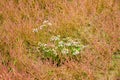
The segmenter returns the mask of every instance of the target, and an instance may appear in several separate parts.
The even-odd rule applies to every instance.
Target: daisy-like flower
[[[36,33],[39,31],[37,30],[39,29],[35,28],[34,27],[33,32],[37,32]]]
[[[65,48],[63,49],[62,49],[61,53],[64,54],[68,54],[69,52],[69,50]]]
[[[64,43],[65,42],[62,41],[58,42],[58,46],[61,47],[65,46],[64,45]]]

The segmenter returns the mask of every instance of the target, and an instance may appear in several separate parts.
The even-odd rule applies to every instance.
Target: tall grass
[[[119,59],[120,53],[120,1],[118,0],[0,0],[0,79],[3,80],[116,80],[120,78],[120,70],[119,66],[120,58]],[[49,38],[54,35],[60,35],[63,37],[71,37],[75,39],[81,39],[81,41],[84,45],[88,45],[90,46],[80,53],[80,56],[77,56],[77,61],[73,59],[67,59],[61,66],[57,66],[50,60],[42,61],[40,55],[34,52],[28,52],[28,48],[36,45],[38,41],[45,43],[50,43]],[[53,25],[41,30],[37,33],[32,32],[34,28],[38,28],[44,20],[49,20]]]

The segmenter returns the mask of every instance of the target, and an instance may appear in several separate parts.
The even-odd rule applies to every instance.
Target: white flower
[[[69,50],[65,48],[63,49],[62,49],[61,53],[64,54],[68,54],[69,52]]]
[[[43,23],[43,25],[53,26],[52,25],[52,23],[47,20],[46,19]]]
[[[42,25],[38,28],[40,29],[44,29],[42,28],[46,26],[46,25]]]
[[[58,46],[61,47],[65,46],[64,45],[64,43],[65,42],[62,41],[58,42]]]
[[[79,51],[75,49],[73,53],[73,55],[76,55],[80,53]]]
[[[48,26],[52,26],[52,23],[48,22],[48,24],[47,22]]]
[[[34,27],[33,32],[38,32],[38,30],[39,29],[35,28]]]
[[[50,21],[46,20],[42,22],[44,23],[42,24],[46,24]]]
[[[60,39],[60,37],[58,36],[52,36],[50,40],[53,41],[61,40]]]

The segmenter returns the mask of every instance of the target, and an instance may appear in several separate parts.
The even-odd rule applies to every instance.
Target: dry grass
[[[0,0],[0,80],[119,80],[120,74],[120,67],[119,69],[120,58],[113,58],[115,52],[120,49],[120,1],[118,0]],[[53,64],[49,61],[46,61],[44,64],[41,60],[36,54],[29,54],[26,49],[28,45],[27,46],[28,43],[33,44],[34,44],[39,41],[46,42],[48,42],[49,37],[53,35],[57,35],[59,34],[64,37],[70,36],[74,38],[80,38],[84,44],[90,45],[89,46],[89,48],[85,49],[85,51],[81,53],[81,57],[80,57],[78,62],[71,60],[66,61],[63,65],[58,67]],[[33,28],[39,27],[45,19],[48,19],[53,25],[47,29],[39,32],[38,34],[34,34],[32,31]],[[117,56],[120,56],[120,54],[117,54]]]

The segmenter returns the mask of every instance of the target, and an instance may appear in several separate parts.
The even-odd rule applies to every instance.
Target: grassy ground
[[[120,66],[120,0],[0,0],[0,80],[120,80],[120,70],[119,66]],[[46,43],[51,44],[50,37],[55,35],[59,35],[63,38],[70,37],[73,39],[80,39],[81,43],[88,46],[76,56],[71,58],[66,56],[64,63],[60,62],[59,66],[54,63],[51,59],[51,57],[48,59],[42,60],[43,53],[37,52],[33,50],[37,45],[38,42]],[[42,29],[37,32],[33,32],[33,30],[39,28],[47,19],[51,24]],[[30,48],[34,51],[29,51]],[[60,56],[61,61],[63,60]]]

